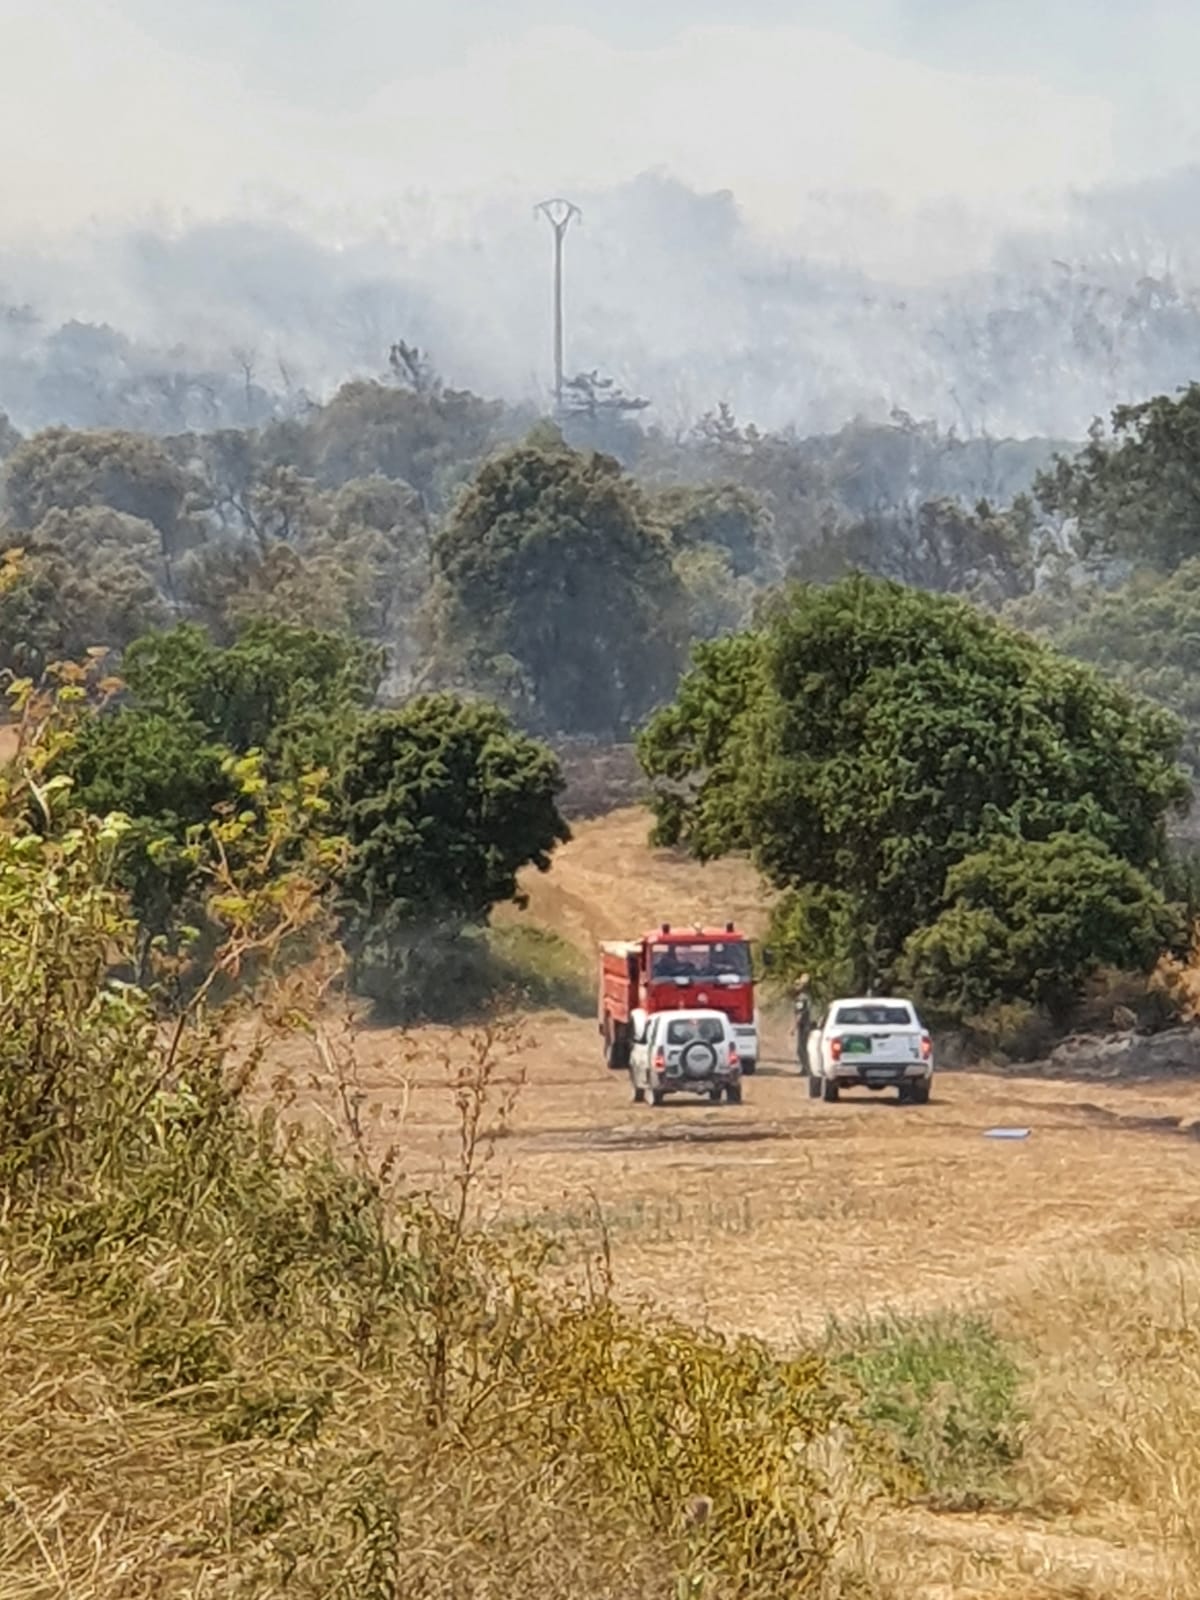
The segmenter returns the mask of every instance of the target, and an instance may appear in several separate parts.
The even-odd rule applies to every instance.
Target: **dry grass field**
[[[765,1064],[736,1108],[678,1101],[658,1110],[632,1104],[625,1079],[604,1070],[594,1019],[548,1012],[504,1028],[491,1040],[445,1031],[356,1030],[351,1043],[364,1132],[379,1151],[394,1143],[413,1187],[439,1189],[455,1168],[461,1125],[452,1084],[485,1056],[491,1110],[478,1203],[492,1225],[531,1219],[555,1236],[564,1272],[608,1248],[620,1294],[724,1331],[760,1334],[781,1348],[887,1313],[936,1329],[939,1318],[980,1313],[1010,1346],[1020,1364],[1026,1442],[1002,1511],[948,1514],[929,1508],[893,1514],[864,1530],[859,1558],[869,1594],[897,1597],[1180,1597],[1200,1593],[1199,1475],[1200,1271],[1195,1243],[1200,1223],[1200,1086],[1185,1082],[1076,1084],[974,1074],[941,1074],[927,1109],[861,1095],[832,1107],[810,1101],[788,1065],[783,1021],[769,1025]],[[736,862],[701,870],[645,845],[646,815],[631,810],[582,825],[550,874],[529,882],[530,909],[510,916],[568,939],[590,964],[595,941],[668,918],[677,923],[733,917],[757,932],[764,904],[750,871]],[[330,1086],[311,1076],[299,1045],[273,1058],[306,1110],[338,1115]],[[995,1125],[1027,1127],[1021,1142],[986,1138]]]

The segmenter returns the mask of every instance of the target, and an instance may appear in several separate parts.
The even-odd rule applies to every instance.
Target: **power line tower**
[[[535,215],[544,215],[550,223],[554,233],[554,356],[556,412],[561,415],[563,407],[564,367],[563,294],[563,271],[564,243],[567,231],[572,221],[583,216],[580,209],[566,199],[556,198],[541,202],[535,209]]]

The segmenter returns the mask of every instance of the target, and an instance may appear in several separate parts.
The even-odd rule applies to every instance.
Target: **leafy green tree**
[[[0,669],[37,679],[53,661],[77,660],[93,648],[120,649],[139,634],[165,620],[166,610],[156,589],[141,567],[124,553],[97,563],[95,575],[65,550],[52,544],[38,545],[30,541],[24,546],[12,546],[3,556],[3,579],[0,583]]]
[[[443,694],[416,698],[400,710],[372,715],[361,722],[341,769],[337,824],[351,851],[340,889],[343,927],[357,986],[396,1014],[412,1016],[445,1000],[446,964],[453,968],[459,937],[468,926],[484,924],[496,902],[517,898],[517,873],[528,864],[546,871],[554,847],[570,836],[556,804],[565,784],[557,760],[547,748],[516,731],[497,708]]]
[[[132,581],[131,574],[136,573],[154,589],[162,587],[163,575],[158,531],[149,522],[103,506],[49,511],[29,537],[30,545],[60,549],[79,572],[103,587],[113,588]]]
[[[930,926],[918,930],[908,941],[902,964],[905,980],[929,1010],[957,1022],[979,1016],[994,1004],[1020,1002],[1045,1008],[1056,1020],[1065,1021],[1085,981],[1102,967],[1149,972],[1177,928],[1161,892],[1145,876],[1090,835],[1064,832],[1039,840],[998,837],[951,867],[946,879],[943,910]]]
[[[1179,717],[1185,729],[1183,753],[1193,774],[1200,772],[1200,557],[1186,561],[1167,578],[1147,570],[1112,591],[1091,585],[1057,597],[1037,595],[1011,612],[1014,621],[1053,643],[1063,653],[1089,663],[1130,690],[1164,706]]]
[[[160,442],[146,435],[111,430],[83,431],[52,427],[23,442],[8,458],[5,471],[5,492],[11,521],[18,530],[34,530],[51,512],[103,506],[148,523],[158,530],[163,556],[168,559],[182,549],[194,534],[187,515],[187,497],[192,486],[186,473],[177,466]]]
[[[1175,398],[1159,396],[1140,404],[1120,407],[1112,412],[1110,437],[1097,421],[1084,448],[1071,460],[1061,455],[1036,481],[1037,494],[1046,509],[1076,521],[1078,544],[1083,554],[1097,558],[1117,556],[1170,571],[1189,557],[1200,555],[1200,384],[1192,383]]]
[[[752,424],[741,426],[728,406],[724,405],[697,423],[690,442],[693,455],[704,474],[724,483],[736,484],[755,497],[773,523],[780,550],[790,555],[813,544],[830,521],[832,502],[826,463],[807,454],[794,435],[764,432]]]
[[[349,544],[310,553],[276,540],[263,547],[250,541],[215,540],[188,554],[179,565],[176,590],[189,615],[223,645],[233,645],[246,629],[260,623],[310,629],[324,633],[373,635],[377,612],[373,602],[373,575],[369,566],[370,550]]]
[[[1088,834],[1129,865],[1152,875],[1163,869],[1166,812],[1184,802],[1188,788],[1176,761],[1180,729],[1172,717],[961,603],[872,578],[854,577],[823,590],[797,585],[772,608],[759,633],[707,646],[684,681],[677,702],[653,720],[639,741],[642,762],[652,782],[660,843],[683,843],[702,859],[748,847],[769,879],[781,889],[828,890],[848,898],[861,947],[854,962],[860,983],[894,972],[908,937],[938,917],[949,868],[996,837],[1044,840],[1062,831]]]
[[[344,727],[347,718],[372,703],[382,675],[382,662],[377,651],[359,641],[344,636],[267,621],[256,621],[227,649],[220,648],[198,625],[187,624],[137,640],[126,653],[123,676],[139,707],[197,724],[213,739],[239,754],[260,748],[270,756],[285,756],[291,747],[302,743],[309,757],[322,742],[323,730]]]
[[[298,433],[293,429],[291,447],[283,444],[283,435],[266,434],[265,448],[268,455],[282,446],[285,459],[329,488],[376,474],[403,481],[418,491],[430,505],[439,506],[499,440],[504,408],[465,391],[446,389],[436,382],[420,388],[366,381],[347,383],[328,404],[315,412]]]
[[[81,721],[59,767],[73,779],[76,802],[93,815],[123,814],[130,823],[120,842],[118,877],[130,895],[140,930],[138,949],[142,971],[151,940],[167,933],[178,919],[200,914],[192,902],[200,882],[200,856],[187,846],[191,832],[211,822],[218,807],[232,805],[238,791],[228,766],[229,753],[192,720],[134,707],[124,707]]]
[[[653,511],[665,529],[673,546],[684,552],[712,546],[724,554],[733,573],[740,577],[762,571],[769,563],[772,529],[771,520],[760,498],[735,483],[695,486],[678,486],[658,492],[652,502]]]
[[[555,731],[611,735],[630,727],[672,690],[680,660],[682,596],[667,543],[653,523],[639,493],[611,457],[577,454],[550,431],[487,462],[435,539],[434,562],[449,597],[444,636],[470,640],[473,672],[493,682],[502,662],[524,680],[543,725]]]
[[[750,577],[737,577],[726,554],[713,544],[681,550],[674,562],[675,573],[682,586],[689,634],[694,639],[712,639],[745,628],[753,616],[755,589]]]
[[[118,711],[85,719],[65,753],[60,768],[72,778],[86,807],[99,813],[119,810],[132,820],[119,854],[122,880],[131,893],[146,939],[173,933],[195,918],[196,895],[206,864],[193,847],[194,833],[212,822],[214,809],[234,799],[233,763],[257,750],[265,753],[267,779],[296,779],[340,763],[357,718],[374,697],[380,665],[366,646],[341,637],[259,621],[228,648],[222,648],[192,623],[134,641],[124,657],[125,702]]]

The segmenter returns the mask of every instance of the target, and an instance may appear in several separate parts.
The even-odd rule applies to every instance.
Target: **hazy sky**
[[[0,236],[143,215],[153,207],[166,219],[248,211],[273,192],[319,207],[343,205],[367,215],[403,194],[462,195],[508,191],[523,203],[560,188],[607,185],[652,167],[704,188],[732,188],[756,225],[802,226],[810,195],[870,191],[913,208],[949,200],[1014,223],[1037,219],[1067,188],[1176,168],[1200,156],[1200,111],[1192,81],[1200,50],[1198,0],[1143,0],[1137,11],[1098,0],[690,0],[232,0],[0,0],[0,128],[9,152]]]

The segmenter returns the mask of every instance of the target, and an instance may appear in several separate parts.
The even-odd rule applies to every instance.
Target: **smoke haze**
[[[1,0],[0,121],[13,161],[0,228],[0,403],[21,426],[109,421],[167,428],[242,421],[381,367],[395,338],[420,342],[449,381],[512,399],[544,399],[548,385],[548,231],[532,219],[533,202],[562,190],[585,208],[568,246],[569,365],[603,369],[654,402],[651,418],[677,429],[722,400],[762,425],[822,429],[897,406],[967,431],[1075,435],[1111,404],[1188,381],[1199,362],[1196,127],[1182,64],[1200,21],[1169,0],[1136,25],[1063,0],[998,8],[931,0],[864,0],[835,9],[819,0],[749,0],[732,26],[716,3],[594,6],[519,0],[463,0],[450,17],[384,0],[214,0],[180,9],[148,0]],[[196,379],[163,407],[167,377]]]

